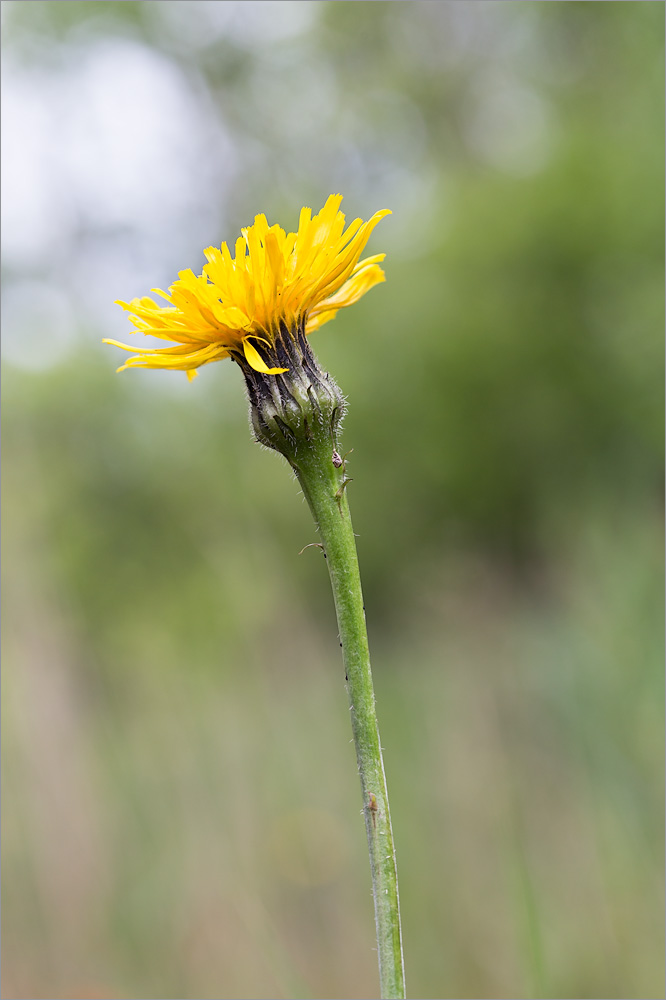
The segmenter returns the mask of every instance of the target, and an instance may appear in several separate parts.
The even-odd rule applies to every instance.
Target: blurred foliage
[[[393,207],[368,251],[388,250],[386,283],[320,333],[313,347],[349,396],[350,498],[357,530],[400,868],[409,994],[424,997],[657,997],[663,995],[662,371],[663,367],[663,5],[651,3],[34,3],[4,4],[5,103],[29,80],[50,114],[61,82],[112,53],[121,75],[130,44],[146,60],[159,56],[201,117],[202,150],[224,133],[229,162],[181,160],[178,108],[163,166],[191,199],[155,215],[126,211],[109,170],[106,222],[64,171],[45,203],[63,211],[54,244],[27,229],[35,254],[28,264],[5,235],[5,295],[23,303],[7,324],[25,355],[7,353],[3,372],[5,600],[3,997],[368,997],[376,993],[371,900],[342,673],[327,576],[315,549],[297,552],[316,535],[284,463],[251,445],[241,382],[233,365],[210,365],[190,387],[171,373],[113,373],[113,350],[99,346],[107,303],[170,283],[179,267],[200,267],[205,243],[229,238],[259,210],[292,228],[300,206],[342,190],[352,215]],[[34,356],[45,328],[31,317],[28,279],[67,299],[79,334],[65,355],[41,367]],[[118,287],[117,260],[146,282]],[[136,171],[148,203],[159,178]],[[138,164],[136,133],[120,153]],[[75,100],[96,112],[84,87]],[[119,309],[112,336],[125,335]]]

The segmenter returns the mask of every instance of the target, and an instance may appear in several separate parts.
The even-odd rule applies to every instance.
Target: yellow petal
[[[339,309],[332,309],[309,315],[306,323],[305,330],[306,335],[308,335],[319,328],[326,323],[334,319]]]
[[[246,360],[252,368],[261,373],[268,374],[277,374],[290,370],[286,368],[269,368],[265,363],[257,351],[246,337],[243,341],[243,348]]]

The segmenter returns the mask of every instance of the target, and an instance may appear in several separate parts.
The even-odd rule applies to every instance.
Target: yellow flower
[[[184,369],[192,379],[201,365],[242,353],[247,364],[260,373],[276,374],[289,369],[267,366],[253,342],[272,347],[282,325],[292,332],[302,325],[308,334],[333,318],[339,309],[354,303],[385,276],[379,265],[385,253],[358,260],[374,227],[390,210],[378,211],[365,224],[358,218],[345,229],[345,216],[339,209],[343,196],[331,194],[322,210],[313,219],[310,208],[301,209],[298,232],[286,234],[277,224],[269,227],[265,215],[256,215],[254,225],[242,230],[233,259],[226,244],[204,250],[208,261],[199,277],[190,270],[181,271],[168,294],[159,289],[152,290],[170,304],[162,307],[149,297],[135,298],[129,303],[118,300],[139,332],[171,342],[176,346],[141,350],[117,370],[134,367]],[[114,340],[103,341],[130,351],[137,350]]]

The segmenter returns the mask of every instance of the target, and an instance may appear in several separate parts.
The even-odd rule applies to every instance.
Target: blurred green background
[[[663,3],[186,2],[3,3],[4,621],[3,997],[14,998],[373,997],[377,989],[369,875],[341,660],[327,575],[315,548],[310,515],[282,460],[251,443],[242,380],[233,364],[209,365],[190,386],[180,372],[114,372],[122,353],[99,343],[104,335],[125,340],[129,323],[114,302],[166,286],[186,267],[201,271],[204,246],[231,239],[260,211],[292,230],[304,203],[318,209],[330,192],[343,192],[348,219],[390,206],[367,251],[387,251],[387,282],[312,338],[314,349],[349,397],[350,499],[359,546],[399,864],[408,988],[411,997],[663,997],[663,642],[662,637]]]

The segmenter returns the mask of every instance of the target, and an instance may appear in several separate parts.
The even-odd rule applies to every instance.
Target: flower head
[[[302,208],[297,232],[287,234],[279,225],[268,226],[265,215],[256,215],[254,225],[242,230],[233,259],[226,244],[204,250],[208,262],[198,277],[190,270],[181,271],[167,293],[159,289],[152,290],[170,304],[162,307],[149,297],[135,298],[129,303],[119,301],[138,331],[175,344],[166,348],[141,349],[118,370],[133,367],[180,369],[193,379],[199,366],[228,357],[236,357],[257,372],[276,375],[289,369],[269,366],[262,354],[269,356],[280,332],[302,330],[308,334],[333,318],[339,309],[354,303],[385,276],[379,265],[385,254],[359,259],[374,227],[390,210],[377,211],[366,223],[357,218],[345,230],[345,216],[339,209],[343,196],[331,195],[321,211],[313,217],[309,208]],[[136,349],[111,339],[104,341],[132,352]]]

